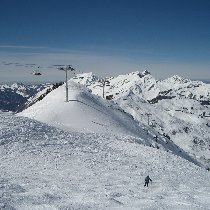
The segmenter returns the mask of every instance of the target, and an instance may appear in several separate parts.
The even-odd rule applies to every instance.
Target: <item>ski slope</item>
[[[65,131],[31,119],[14,115],[10,113],[0,113],[0,167],[1,171],[0,176],[0,209],[15,210],[63,210],[72,209],[85,210],[89,209],[93,210],[104,209],[145,209],[200,210],[209,209],[210,203],[210,173],[194,164],[168,152],[139,144],[135,137],[121,136],[104,133],[88,133]],[[143,187],[144,183],[144,177],[149,174],[153,181],[148,188]]]
[[[129,135],[130,134],[137,135],[141,131],[139,126],[137,122],[133,121],[133,119],[130,115],[126,114],[117,106],[111,102],[108,103],[100,98],[93,95],[83,86],[73,82],[69,82],[68,86],[69,90],[69,100],[67,104],[65,101],[65,87],[64,85],[60,87],[53,91],[49,94],[42,100],[25,110],[18,115],[20,115],[34,119],[53,125],[62,129],[81,132],[92,133],[115,133],[125,135],[125,134]]]
[[[112,101],[108,101],[101,98],[90,93],[90,91],[83,85],[71,81],[68,83],[69,97],[69,101],[65,103],[65,87],[64,85],[52,91],[42,100],[41,100],[17,115],[22,116],[37,120],[48,124],[67,131],[72,131],[76,132],[102,134],[114,134],[120,136],[132,136],[137,138],[138,143],[166,151],[169,151],[192,162],[199,166],[203,165],[196,160],[197,159],[191,157],[183,150],[168,139],[152,129],[148,126],[144,126],[133,118],[130,114],[125,113],[119,106]]]

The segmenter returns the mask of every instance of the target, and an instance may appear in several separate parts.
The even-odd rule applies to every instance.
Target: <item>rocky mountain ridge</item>
[[[106,78],[102,79],[97,77],[91,73],[77,75],[72,80],[76,82],[87,86],[91,90],[93,94],[103,97],[107,99],[112,100],[122,108],[126,112],[133,116],[133,118],[143,124],[148,125],[162,135],[166,136],[176,144],[192,156],[197,158],[207,165],[210,166],[210,110],[210,84],[206,84],[200,81],[192,81],[176,75],[170,78],[162,80],[157,80],[147,71],[141,72],[135,72],[125,75],[120,75],[116,77]]]
[[[3,111],[8,111],[17,112],[21,111],[35,103],[42,98],[48,93],[63,83],[49,84],[51,83],[37,84],[28,84],[18,83],[15,83],[11,84],[0,84],[0,110]]]

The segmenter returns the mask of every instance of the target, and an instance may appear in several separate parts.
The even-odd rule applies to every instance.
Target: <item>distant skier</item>
[[[145,178],[145,182],[144,187],[147,186],[148,188],[148,184],[151,180],[152,183],[152,181],[149,176],[149,175]]]

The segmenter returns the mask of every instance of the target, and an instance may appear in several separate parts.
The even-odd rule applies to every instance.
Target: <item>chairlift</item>
[[[39,70],[40,66],[38,66],[38,70],[33,70],[33,75],[39,76],[42,75],[41,71]]]
[[[32,74],[38,76],[39,76],[43,74],[38,70],[33,70]]]
[[[106,80],[104,81],[105,85],[106,86],[110,86],[110,81]]]

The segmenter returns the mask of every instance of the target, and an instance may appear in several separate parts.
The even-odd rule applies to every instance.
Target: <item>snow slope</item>
[[[78,83],[70,82],[69,85],[69,101],[67,104],[65,101],[65,86],[60,87],[49,94],[42,100],[20,113],[20,115],[35,119],[66,130],[70,130],[82,132],[110,133],[111,132],[120,134],[130,134],[136,135],[142,130],[138,125],[133,119],[130,115],[124,113],[118,106],[116,108],[113,102],[108,103],[100,98],[93,95],[83,86],[76,84]]]
[[[126,137],[108,134],[78,133],[68,131],[64,131],[30,119],[13,115],[9,113],[0,113],[0,167],[1,171],[0,176],[0,209],[13,210],[59,210],[76,209],[80,210],[117,209],[144,209],[199,210],[209,209],[210,203],[210,176],[209,172],[181,158],[163,150],[159,150],[137,143],[136,138]],[[149,174],[153,181],[148,188],[143,187],[144,183],[144,177]]]
[[[65,86],[60,87],[50,93],[42,100],[17,115],[39,120],[40,121],[64,130],[86,133],[116,134],[117,135],[138,137],[138,143],[139,143],[162,150],[169,151],[190,161],[200,166],[201,164],[164,136],[159,135],[158,133],[147,126],[142,126],[142,124],[134,120],[132,116],[126,113],[116,104],[111,101],[107,101],[90,93],[86,87],[70,81],[68,85],[69,93],[69,100],[67,104],[65,101]]]
[[[105,96],[107,97],[117,104],[127,113],[133,116],[133,118],[141,124],[148,125],[148,119],[150,127],[161,135],[167,137],[190,155],[200,161],[205,165],[210,168],[210,154],[209,150],[210,140],[210,114],[209,110],[210,106],[210,84],[206,84],[198,81],[193,81],[176,76],[163,80],[157,80],[147,71],[141,72],[135,72],[125,75],[120,75],[117,77],[105,78],[109,83],[110,86],[105,86]],[[102,97],[103,89],[98,78],[91,73],[78,75],[71,80],[86,85],[92,92],[94,94]]]

